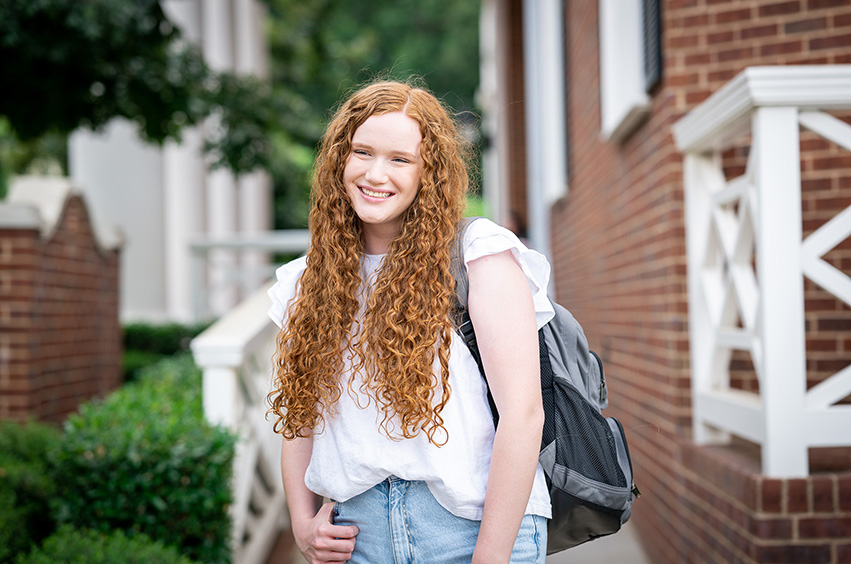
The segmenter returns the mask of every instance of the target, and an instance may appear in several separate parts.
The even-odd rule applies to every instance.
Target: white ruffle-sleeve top
[[[451,395],[441,414],[448,434],[448,441],[441,448],[430,443],[423,432],[411,439],[389,438],[377,425],[382,418],[377,410],[376,403],[358,391],[358,376],[353,386],[347,386],[352,359],[344,358],[344,372],[340,375],[343,389],[334,416],[325,415],[325,425],[314,434],[312,455],[305,477],[305,485],[314,493],[338,501],[345,501],[369,489],[392,475],[403,479],[425,481],[437,501],[454,515],[468,519],[481,520],[494,433],[493,421],[487,400],[485,383],[476,363],[460,336],[453,333],[449,360]],[[533,298],[538,329],[550,320],[555,314],[546,293],[551,268],[543,255],[526,247],[513,233],[488,220],[481,219],[471,223],[466,230],[463,243],[465,264],[484,256],[510,250],[526,276]],[[306,266],[306,260],[303,256],[279,268],[276,273],[277,281],[268,293],[273,302],[268,315],[281,327],[285,326],[288,305],[296,296],[297,283]],[[539,464],[526,512],[550,518],[551,511],[544,473]],[[382,255],[364,255],[362,262],[362,278],[372,281],[383,260]],[[436,370],[439,374],[439,364],[435,361]]]

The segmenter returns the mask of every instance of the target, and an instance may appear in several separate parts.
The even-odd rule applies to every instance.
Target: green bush
[[[186,325],[174,323],[170,324],[156,325],[141,323],[132,323],[124,326],[124,344],[126,349],[145,351],[165,355],[172,355],[179,352],[189,350],[189,344],[192,339],[205,329],[210,324],[198,324]]]
[[[158,353],[128,349],[125,349],[123,357],[123,366],[124,382],[128,383],[136,381],[141,371],[146,368],[155,364],[166,357]]]
[[[182,555],[173,547],[165,546],[152,540],[144,535],[127,536],[123,531],[117,530],[107,534],[91,530],[78,530],[66,524],[45,541],[42,547],[16,559],[16,564],[174,564],[193,564],[192,560]]]
[[[135,380],[142,369],[155,363],[164,357],[188,351],[191,340],[205,329],[210,324],[198,324],[186,325],[174,323],[170,324],[156,325],[141,323],[132,323],[124,326],[124,348],[123,369],[125,382],[130,382]]]
[[[50,452],[57,448],[60,440],[60,433],[58,429],[42,424],[31,422],[24,425],[3,420],[0,424],[0,562],[9,561],[15,554],[27,551],[54,531],[56,525],[49,513],[49,501],[56,491],[49,474],[47,463]]]
[[[231,502],[230,482],[235,438],[224,430],[210,425],[204,420],[201,395],[201,374],[188,355],[181,355],[160,362],[142,371],[138,382],[127,385],[103,401],[84,404],[66,423],[64,439],[57,455],[55,481],[61,496],[55,500],[54,509],[57,521],[105,532],[115,528],[145,534],[166,544],[178,547],[181,553],[202,562],[224,562],[229,560],[230,521],[227,508]]]

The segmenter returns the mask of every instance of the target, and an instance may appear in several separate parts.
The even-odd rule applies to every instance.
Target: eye
[[[363,149],[355,149],[351,152],[356,155],[363,156],[367,156],[369,155],[368,151],[367,151]]]
[[[400,157],[397,157],[393,159],[393,163],[394,162],[405,164],[410,164],[410,162],[408,159]]]

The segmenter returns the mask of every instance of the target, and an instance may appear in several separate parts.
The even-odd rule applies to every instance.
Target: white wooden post
[[[799,134],[796,108],[761,108],[754,110],[752,125],[753,138],[749,164],[753,170],[759,208],[756,229],[756,258],[762,298],[759,319],[762,336],[762,355],[763,374],[760,385],[765,421],[765,437],[762,456],[764,472],[772,477],[808,475],[808,455],[802,422],[806,382],[803,281],[800,264],[801,214]]]
[[[236,430],[241,416],[238,400],[238,381],[237,366],[229,365],[207,365],[204,370],[203,377],[203,404],[205,417],[213,424]]]

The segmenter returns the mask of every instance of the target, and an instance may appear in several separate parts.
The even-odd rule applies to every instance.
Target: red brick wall
[[[643,538],[651,562],[785,563],[851,563],[851,473],[844,471],[815,473],[806,479],[772,479],[761,476],[751,445],[737,445],[726,447],[698,447],[685,443],[681,447],[677,482],[669,485],[673,498],[662,501],[656,509],[664,514],[650,517],[648,524],[641,516],[635,520],[641,532],[654,531]],[[848,459],[841,455],[837,461],[842,468],[848,469]],[[658,522],[665,528],[661,531],[652,529]]]
[[[79,196],[72,195],[66,201],[57,226],[48,240],[43,240],[37,229],[0,230],[0,376],[0,418],[20,420],[32,418],[59,423],[84,400],[104,394],[120,385],[121,331],[118,315],[118,251],[98,249],[84,203]]]
[[[748,65],[851,63],[851,3],[847,0],[662,0],[664,79],[652,94],[650,117],[621,145],[600,139],[599,75],[597,1],[565,0],[569,163],[569,194],[555,206],[552,215],[554,272],[558,301],[572,310],[605,362],[610,383],[611,414],[620,417],[628,431],[637,481],[646,495],[634,505],[634,520],[651,562],[851,562],[851,455],[845,450],[813,458],[813,476],[805,480],[769,480],[759,475],[758,454],[753,446],[697,447],[692,444],[688,320],[682,158],[672,140],[671,125]],[[805,235],[851,202],[851,154],[807,133],[802,140],[803,213]],[[807,281],[808,377],[811,384],[851,363],[851,309]],[[851,274],[851,241],[828,254],[829,262]],[[756,389],[746,357],[733,360],[740,387]],[[733,175],[744,162],[746,148],[727,153],[727,170]]]

